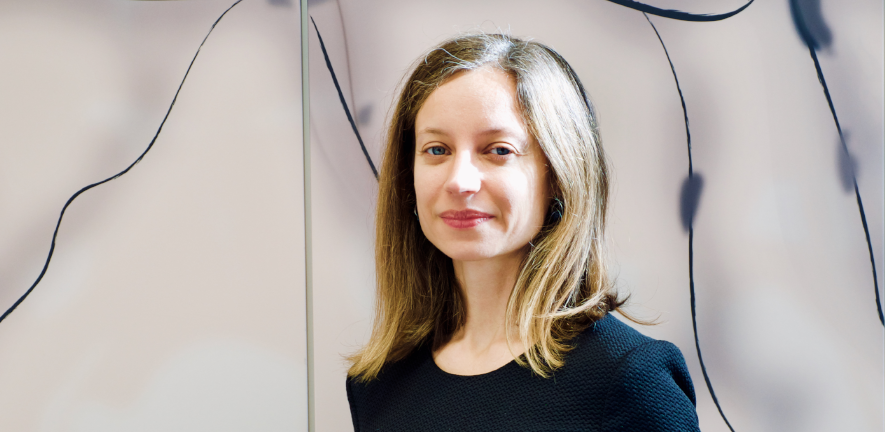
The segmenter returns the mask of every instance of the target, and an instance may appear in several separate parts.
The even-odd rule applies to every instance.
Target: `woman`
[[[544,45],[503,35],[470,35],[447,41],[420,59],[402,91],[392,116],[380,179],[376,240],[378,291],[374,329],[369,343],[351,359],[347,389],[356,431],[441,431],[488,430],[519,431],[696,430],[695,395],[682,355],[671,343],[649,339],[608,314],[623,305],[610,283],[604,258],[604,232],[608,192],[608,171],[593,111],[578,77],[562,57]]]

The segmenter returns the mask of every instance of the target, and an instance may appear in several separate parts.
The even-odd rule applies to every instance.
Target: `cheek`
[[[547,211],[547,203],[549,199],[546,190],[546,183],[533,183],[530,194],[526,198],[527,205],[526,214],[527,221],[537,232],[543,224]]]
[[[502,198],[500,202],[501,210],[511,216],[513,225],[510,229],[533,231],[532,236],[541,228],[546,213],[547,191],[546,182],[543,176],[539,178],[533,173],[525,174],[512,177],[499,184]]]
[[[532,178],[533,190],[533,196],[535,212],[535,221],[539,226],[543,224],[548,212],[552,198],[551,177],[547,163],[547,158],[538,155],[536,160],[534,160],[533,179]]]
[[[550,198],[549,187],[547,180],[546,171],[542,166],[539,170],[534,170],[526,180],[525,188],[525,193],[522,198],[523,202],[524,222],[531,233],[532,238],[540,230],[544,222],[548,208]]]
[[[419,211],[423,213],[424,210],[430,210],[431,201],[440,187],[435,170],[428,168],[430,167],[415,166],[413,170],[414,183],[416,203]]]

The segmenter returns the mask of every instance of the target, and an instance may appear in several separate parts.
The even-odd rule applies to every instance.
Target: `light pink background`
[[[310,208],[305,208],[298,2],[246,0],[220,22],[202,51],[155,148],[126,176],[84,194],[67,211],[50,271],[29,299],[0,326],[0,417],[4,431],[176,431],[307,430],[309,413],[318,432],[351,429],[344,390],[345,356],[367,339],[373,294],[373,221],[376,186],[342,110],[310,27]],[[709,374],[729,420],[740,431],[881,431],[883,427],[883,330],[875,311],[869,261],[853,193],[844,189],[839,176],[836,132],[808,53],[794,31],[786,1],[758,1],[737,17],[717,23],[685,23],[654,17],[678,71],[691,120],[695,168],[705,181],[695,225],[695,258],[699,335]],[[439,41],[462,32],[500,30],[537,39],[556,48],[575,66],[599,110],[603,139],[616,172],[610,239],[619,287],[632,295],[631,312],[662,322],[641,332],[679,345],[694,377],[702,430],[726,431],[705,387],[694,347],[688,299],[687,238],[678,219],[678,196],[687,168],[682,110],[664,53],[642,14],[602,0],[447,2],[326,0],[309,3],[370,153],[379,164],[382,131],[396,87],[416,57]],[[5,310],[33,282],[43,265],[58,212],[66,199],[80,187],[113,174],[132,162],[151,140],[196,49],[211,24],[232,1],[146,2],[95,0],[76,2],[7,0],[0,5],[0,307]],[[881,2],[823,0],[823,14],[835,41],[820,57],[856,166],[883,285],[883,7]],[[656,6],[708,13],[734,9],[742,1],[648,0]],[[308,409],[307,356],[314,362],[312,412]],[[310,214],[312,247],[305,246],[305,211]],[[306,287],[305,254],[310,252],[312,284]],[[306,348],[310,323],[313,353]]]
[[[129,174],[83,194],[67,210],[49,272],[31,296],[0,326],[0,428],[4,431],[306,431],[306,342],[299,10],[296,5],[287,7],[251,0],[242,3],[222,20],[205,45],[154,148]],[[81,187],[125,169],[150,142],[198,45],[229,1],[153,2],[102,0],[69,2],[4,0],[0,5],[0,273],[0,306],[4,311],[35,280],[46,257],[58,212],[68,197]]]
[[[652,17],[668,47],[685,95],[693,141],[695,170],[705,178],[695,226],[695,260],[699,335],[707,369],[724,411],[737,431],[881,431],[883,427],[883,328],[876,313],[870,262],[853,192],[844,191],[838,173],[838,137],[810,56],[794,30],[787,1],[759,1],[734,18],[714,23],[691,23]],[[613,163],[615,178],[611,233],[614,266],[622,291],[632,294],[631,311],[644,317],[660,317],[660,326],[640,328],[644,334],[674,342],[681,348],[694,378],[702,431],[727,431],[706,389],[694,346],[689,305],[687,243],[679,218],[679,190],[688,172],[683,115],[670,68],[655,34],[641,13],[603,0],[444,2],[331,0],[310,2],[310,14],[318,24],[350,107],[358,116],[361,133],[377,163],[380,156],[383,129],[396,87],[418,55],[443,40],[463,32],[502,31],[539,40],[558,50],[576,68],[599,111],[603,141]],[[375,184],[340,105],[311,26],[310,51],[312,186],[317,431],[345,430],[350,426],[343,383],[345,366],[338,356],[354,350],[367,339],[372,306],[372,231]],[[823,0],[823,15],[833,34],[834,44],[819,55],[858,170],[882,286],[883,228],[883,11],[881,2]],[[745,3],[737,0],[715,1],[649,1],[658,7],[705,13],[726,12]]]

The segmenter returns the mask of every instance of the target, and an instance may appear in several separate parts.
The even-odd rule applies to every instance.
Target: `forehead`
[[[455,75],[431,93],[418,112],[415,123],[417,136],[428,132],[449,134],[458,134],[477,133],[490,130],[500,130],[523,135],[527,134],[516,92],[516,80],[509,74],[497,68],[491,67],[484,67],[479,69],[461,72]]]

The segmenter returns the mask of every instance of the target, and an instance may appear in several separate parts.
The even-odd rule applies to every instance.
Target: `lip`
[[[470,209],[464,210],[449,210],[440,214],[440,216],[446,224],[453,228],[462,229],[472,228],[492,219],[493,215],[479,211]]]

